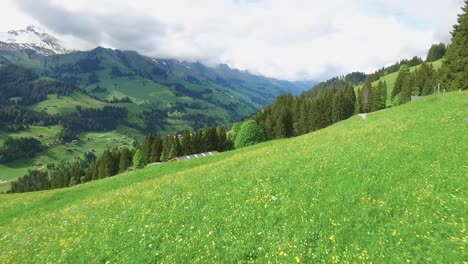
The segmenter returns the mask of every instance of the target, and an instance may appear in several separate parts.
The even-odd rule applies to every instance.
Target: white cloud
[[[74,45],[79,48],[102,45],[123,49],[135,49],[147,55],[201,61],[207,63],[226,63],[231,66],[274,77],[288,79],[321,79],[353,71],[371,71],[403,58],[416,55],[423,56],[432,43],[448,40],[451,26],[455,21],[463,0],[392,0],[332,0],[322,1],[300,0],[176,0],[134,1],[118,0],[110,1],[80,0],[55,0],[38,2],[34,0],[16,0],[22,11],[24,23],[36,20],[44,26],[63,35],[69,35],[86,40],[87,44]],[[0,22],[4,25],[3,16],[0,12]],[[9,9],[17,8],[10,4]]]

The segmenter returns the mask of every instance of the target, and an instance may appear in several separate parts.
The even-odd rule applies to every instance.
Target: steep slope
[[[427,98],[401,106],[373,113],[365,121],[357,116],[320,131],[293,139],[273,141],[251,147],[206,158],[157,166],[68,189],[25,194],[0,196],[0,223],[2,259],[7,262],[120,262],[124,263],[159,262],[278,262],[282,263],[355,262],[396,263],[409,262],[460,263],[466,260],[466,213],[468,165],[468,122],[468,93],[457,92]]]

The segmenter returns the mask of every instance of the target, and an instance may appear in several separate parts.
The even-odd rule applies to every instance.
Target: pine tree
[[[183,134],[182,140],[181,142],[183,155],[189,155],[194,154],[193,151],[193,145],[191,133],[189,130],[185,130]]]
[[[219,144],[218,135],[215,127],[210,127],[205,130],[204,137],[205,151],[212,151],[217,149]]]
[[[279,111],[278,118],[276,123],[275,132],[275,138],[287,138],[293,136],[294,131],[293,124],[293,119],[291,111],[289,108],[284,107]]]
[[[132,154],[130,150],[126,148],[121,149],[121,153],[119,163],[119,173],[125,172],[131,165],[132,167]]]
[[[403,85],[401,95],[401,104],[409,102],[411,99],[411,97],[418,89],[419,88],[415,88],[415,75],[413,74],[408,74],[404,84]]]
[[[170,159],[184,155],[183,154],[183,152],[181,144],[178,136],[176,135],[177,136],[173,136],[171,142],[171,149],[169,159]]]
[[[345,110],[346,104],[342,90],[340,90],[333,96],[332,107],[332,119],[334,123],[338,122],[342,120],[346,119],[346,115]]]
[[[409,73],[405,71],[400,71],[396,79],[393,90],[392,91],[392,99],[401,93],[408,83]]]
[[[101,156],[98,161],[98,178],[101,179],[115,175],[117,173],[118,169],[114,160],[113,154],[108,150],[106,150]]]
[[[205,152],[206,149],[203,140],[203,133],[202,129],[199,129],[195,134],[192,139],[193,145],[193,152],[196,154],[200,153]]]
[[[465,0],[465,5],[462,9],[463,13],[459,15],[458,22],[454,27],[452,34],[452,43],[447,50],[441,71],[442,71],[444,87],[449,90],[463,90],[468,89],[468,0]]]
[[[377,110],[380,110],[386,108],[387,96],[387,86],[386,82],[379,81],[377,85]]]
[[[223,127],[219,127],[218,129],[217,127],[218,141],[218,146],[217,150],[221,152],[223,152],[229,149],[227,136],[227,132],[225,128]]]
[[[446,47],[444,43],[439,43],[441,44],[436,44],[432,45],[428,52],[426,60],[426,62],[433,62],[442,58],[443,58],[446,52]]]
[[[133,168],[136,169],[141,169],[145,167],[146,163],[146,162],[141,151],[139,150],[137,150],[133,158]]]
[[[146,161],[150,161],[151,159],[151,150],[154,139],[154,136],[150,134],[148,134],[141,146],[141,148],[142,154]]]
[[[371,107],[373,98],[372,97],[372,89],[373,91],[372,83],[370,78],[368,78],[365,82],[360,92],[360,100],[361,112],[367,113],[371,112]]]
[[[171,159],[170,155],[172,144],[172,137],[170,136],[166,136],[163,141],[163,148],[161,156],[161,161],[166,161],[170,159]]]
[[[356,97],[356,96],[353,85],[352,84],[348,84],[344,89],[343,94],[345,102],[344,113],[345,111],[345,119],[349,118],[350,117],[355,113]]]
[[[362,100],[363,102],[362,93],[362,88],[360,89],[358,89],[356,93],[356,98],[355,113],[363,113]]]
[[[310,130],[309,116],[308,103],[305,98],[302,98],[302,103],[301,103],[299,116],[298,123],[298,130],[297,128],[298,135],[305,134],[309,132]]]
[[[160,162],[163,149],[163,141],[161,137],[160,136],[156,136],[152,146],[151,149],[151,161],[154,162]]]

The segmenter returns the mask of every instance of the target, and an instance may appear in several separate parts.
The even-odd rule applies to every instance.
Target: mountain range
[[[34,70],[39,76],[52,78],[75,85],[96,99],[103,101],[129,99],[138,107],[138,116],[148,104],[180,120],[181,126],[193,126],[195,121],[197,126],[229,123],[247,117],[273,101],[278,95],[288,93],[297,94],[313,86],[317,82],[311,81],[292,82],[274,79],[231,68],[224,64],[213,67],[207,66],[199,62],[191,62],[168,59],[152,58],[133,51],[116,50],[99,47],[89,51],[72,51],[63,47],[60,40],[38,27],[30,26],[23,30],[18,30],[0,34],[0,60]],[[174,126],[164,130],[175,130]],[[199,119],[203,122],[197,122],[193,119]]]

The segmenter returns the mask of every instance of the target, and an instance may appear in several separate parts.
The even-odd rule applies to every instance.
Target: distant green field
[[[112,99],[115,95],[115,97],[120,98],[128,96],[137,102],[143,101],[143,98],[151,99],[157,98],[163,102],[174,102],[179,100],[174,94],[171,90],[164,86],[155,83],[149,80],[139,77],[135,79],[121,78],[117,78],[113,79],[107,78],[105,74],[102,74],[100,78],[101,78],[101,86],[113,92],[105,97],[108,99]],[[87,87],[87,89],[93,89],[96,85]]]
[[[468,167],[468,124],[464,119],[468,117],[468,92],[455,92],[426,98],[400,106],[372,113],[364,120],[356,116],[322,130],[292,139],[278,140],[205,158],[156,166],[67,189],[0,196],[0,244],[3,262],[33,263],[42,262],[87,263],[305,263],[462,263],[467,260],[466,246],[467,240],[466,212]]]
[[[45,111],[50,114],[67,113],[76,111],[76,106],[81,106],[84,108],[101,108],[108,104],[102,102],[92,98],[84,94],[76,93],[70,96],[65,96],[49,95],[47,100],[41,102],[31,106],[31,109],[35,111]]]
[[[372,83],[372,85],[376,86],[377,85],[379,81],[385,81],[387,84],[387,105],[391,105],[391,95],[396,79],[398,75],[398,71],[384,76],[382,77],[378,80]],[[442,65],[443,59],[439,60],[431,63],[436,71],[437,70],[442,66]],[[419,64],[418,66],[410,67],[410,71],[413,72],[420,67]],[[361,89],[363,85],[360,85],[355,88],[355,90]]]
[[[82,157],[84,153],[93,150],[98,156],[108,149],[115,147],[125,146],[131,148],[134,140],[135,139],[142,141],[144,137],[139,132],[127,127],[119,126],[115,131],[104,133],[91,132],[78,134],[80,141],[77,145],[67,144],[69,145],[60,145],[48,148],[44,151],[38,154],[33,158],[23,159],[4,164],[0,164],[0,180],[12,180],[24,175],[28,169],[42,169],[46,164],[54,162],[58,163],[75,160]],[[52,141],[60,130],[61,126],[54,126],[49,129],[45,127],[31,127],[29,130],[9,135],[13,137],[36,137],[43,134],[44,138],[38,138],[45,147],[47,143]],[[0,132],[0,139],[8,135],[4,132]],[[42,163],[44,166],[34,167],[33,164]],[[91,140],[86,141],[87,137]]]
[[[4,131],[0,130],[0,145],[2,145],[5,139],[9,137],[17,138],[22,137],[33,137],[39,140],[42,144],[46,145],[49,141],[53,140],[55,137],[60,131],[62,127],[58,125],[54,126],[50,126],[46,127],[38,126],[32,126],[25,130],[19,132],[13,133],[7,133]]]

